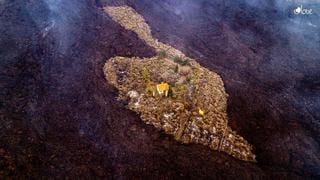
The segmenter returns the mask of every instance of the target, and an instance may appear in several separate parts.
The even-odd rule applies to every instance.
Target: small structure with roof
[[[158,91],[159,95],[163,95],[164,94],[167,98],[169,90],[170,87],[168,83],[162,83],[164,82],[161,83],[156,85],[157,93]]]

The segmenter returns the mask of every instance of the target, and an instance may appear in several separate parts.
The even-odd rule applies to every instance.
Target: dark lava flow
[[[272,1],[261,3],[257,1],[189,0],[184,1],[172,0],[157,1],[143,0],[96,1],[74,0],[15,1],[3,0],[0,4],[0,135],[0,177],[32,177],[37,179],[49,177],[118,178],[143,177],[164,178],[231,178],[244,179],[258,177],[293,178],[320,178],[320,81],[320,37],[319,6],[312,3],[308,6],[314,8],[315,14],[307,17],[294,16],[291,11],[297,4],[288,4]],[[163,42],[170,44],[222,76],[229,96],[228,111],[231,127],[252,144],[255,148],[258,164],[239,161],[223,153],[215,152],[199,145],[182,145],[150,126],[144,124],[134,113],[127,110],[124,103],[115,100],[117,91],[106,83],[102,69],[106,60],[114,56],[130,56],[152,57],[156,53],[133,33],[122,28],[103,12],[101,7],[105,5],[125,5],[131,6],[145,18],[152,29],[153,35]]]

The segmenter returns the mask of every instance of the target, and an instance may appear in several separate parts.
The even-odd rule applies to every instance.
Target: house
[[[162,83],[164,82],[161,83],[156,85],[157,92],[161,95],[165,94],[163,95],[168,96],[169,88],[169,84],[167,83]]]

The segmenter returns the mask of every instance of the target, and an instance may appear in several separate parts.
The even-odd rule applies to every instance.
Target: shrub
[[[141,72],[143,77],[147,83],[150,83],[152,81],[151,76],[147,68],[145,67],[143,67],[142,72]]]
[[[162,59],[167,57],[167,55],[166,51],[162,50],[157,53],[158,57],[158,58]]]
[[[181,66],[190,65],[189,60],[190,59],[183,59],[183,58],[179,56],[175,56],[173,59],[173,61],[181,65]]]

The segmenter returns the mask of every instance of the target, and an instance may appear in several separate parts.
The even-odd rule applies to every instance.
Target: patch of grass
[[[166,51],[162,50],[158,52],[157,55],[159,59],[162,59],[167,57],[167,55]]]
[[[181,84],[183,85],[176,85],[173,87],[172,88],[172,96],[173,98],[183,100],[188,91],[188,88],[186,84]]]
[[[148,83],[150,83],[152,81],[151,76],[147,68],[145,67],[144,66],[141,73],[143,77],[146,81]]]
[[[191,77],[187,79],[188,82],[192,84],[197,84],[197,83],[200,78],[198,75],[199,74],[194,73]]]
[[[183,58],[179,56],[175,56],[173,59],[174,63],[175,61],[176,63],[181,65],[182,66],[190,65],[189,59],[183,59]]]
[[[152,96],[155,91],[155,88],[152,86],[148,86],[146,89],[146,95],[151,96]]]

